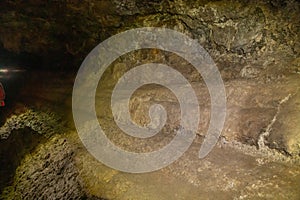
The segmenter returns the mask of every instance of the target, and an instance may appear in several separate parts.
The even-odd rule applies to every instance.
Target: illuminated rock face
[[[133,191],[142,188],[144,199],[162,199],[160,195],[174,193],[172,189],[182,192],[182,199],[196,199],[197,194],[192,188],[201,192],[203,199],[217,198],[240,199],[276,198],[298,199],[299,193],[300,119],[300,58],[300,3],[295,1],[221,1],[191,0],[183,1],[177,0],[156,1],[128,0],[54,1],[33,0],[29,1],[0,1],[0,61],[9,63],[9,57],[19,63],[29,67],[44,68],[51,72],[30,73],[17,102],[25,107],[27,103],[36,110],[46,107],[64,115],[61,120],[50,120],[39,112],[28,115],[20,114],[0,128],[1,143],[17,128],[49,136],[43,139],[40,145],[33,143],[34,148],[20,159],[11,184],[1,183],[1,187],[7,186],[2,195],[6,198],[26,199],[45,198],[59,199],[104,197],[110,199],[143,199]],[[108,169],[94,160],[82,147],[72,124],[71,103],[74,75],[86,55],[98,44],[114,34],[134,28],[148,26],[167,27],[186,34],[200,43],[209,53],[216,63],[223,79],[227,97],[227,115],[221,139],[215,149],[206,160],[194,160],[195,155],[189,152],[180,160],[173,165],[156,174],[138,178]],[[163,63],[173,67],[185,76],[194,88],[199,101],[201,117],[197,134],[197,142],[201,143],[208,129],[210,113],[210,97],[202,78],[192,66],[179,56],[158,50],[147,49],[129,53],[116,60],[105,73],[96,93],[96,110],[99,121],[108,132],[109,139],[128,150],[148,151],[161,148],[164,144],[169,142],[175,131],[180,129],[179,120],[180,111],[176,97],[168,89],[155,85],[142,87],[134,93],[129,105],[131,117],[137,124],[142,125],[149,123],[148,109],[152,104],[159,103],[165,107],[168,114],[167,125],[161,134],[149,141],[143,141],[119,134],[119,130],[114,123],[110,108],[110,99],[111,91],[121,76],[135,66],[151,62]],[[173,182],[180,182],[175,177],[182,177],[183,183],[176,188],[163,188]],[[148,179],[151,185],[157,185],[157,193],[147,189]],[[165,184],[159,185],[154,180],[164,176]],[[164,199],[180,199],[171,195]],[[192,196],[184,193],[190,190]],[[158,193],[161,188],[166,192]],[[67,134],[59,135],[64,130]],[[298,164],[290,165],[290,161]],[[198,148],[192,147],[197,153]]]

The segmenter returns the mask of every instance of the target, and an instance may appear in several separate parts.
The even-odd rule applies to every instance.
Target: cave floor
[[[200,143],[195,142],[185,154],[178,160],[169,166],[158,171],[144,174],[131,174],[115,171],[101,164],[83,150],[78,155],[76,159],[78,165],[84,178],[84,181],[93,195],[99,195],[99,190],[102,196],[111,199],[299,199],[300,169],[299,165],[289,164],[285,162],[271,161],[266,157],[255,155],[255,149],[250,156],[244,148],[237,149],[229,146],[219,145],[203,160],[199,160],[197,156],[200,147]]]

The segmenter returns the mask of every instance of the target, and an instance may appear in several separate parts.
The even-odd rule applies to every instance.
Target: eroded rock
[[[27,155],[22,161],[16,172],[13,185],[6,188],[0,196],[5,199],[102,199],[87,195],[82,186],[78,171],[75,165],[74,160],[75,152],[76,150],[74,146],[70,145],[66,138],[58,136],[54,136],[46,143],[40,144],[33,153]]]

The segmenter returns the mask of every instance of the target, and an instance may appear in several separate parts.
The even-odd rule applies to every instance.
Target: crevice
[[[261,150],[262,149],[266,149],[270,148],[266,145],[266,138],[269,136],[273,126],[277,120],[277,118],[280,113],[282,105],[288,101],[293,95],[292,94],[288,94],[287,96],[280,101],[277,107],[277,110],[273,118],[266,128],[266,130],[262,133],[259,136],[257,144],[258,144],[258,148]]]

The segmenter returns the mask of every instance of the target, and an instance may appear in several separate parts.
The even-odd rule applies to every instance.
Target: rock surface
[[[300,92],[300,3],[294,0],[246,1],[169,0],[157,1],[126,0],[76,1],[44,1],[40,0],[20,1],[11,1],[5,0],[0,2],[0,50],[3,54],[0,59],[5,64],[7,57],[16,58],[21,64],[49,70],[28,72],[28,79],[16,101],[21,105],[30,106],[31,110],[26,110],[11,118],[0,128],[1,143],[12,145],[9,149],[15,148],[19,143],[9,143],[9,137],[17,131],[31,131],[46,136],[40,144],[32,141],[30,150],[20,156],[14,166],[15,170],[13,179],[2,192],[1,198],[6,199],[191,199],[199,198],[212,199],[299,199],[300,171],[300,133]],[[227,115],[222,135],[213,151],[202,161],[196,155],[208,129],[210,114],[210,96],[201,76],[188,62],[174,54],[155,49],[146,49],[129,53],[118,58],[105,72],[97,88],[95,107],[100,124],[114,143],[129,151],[148,152],[162,147],[169,142],[180,128],[179,123],[180,110],[176,96],[166,88],[155,85],[149,85],[138,89],[131,98],[129,108],[132,119],[139,125],[146,125],[150,122],[148,111],[152,104],[158,103],[164,106],[168,114],[167,124],[158,135],[148,140],[133,138],[121,132],[113,120],[110,106],[110,98],[115,84],[126,72],[136,66],[150,62],[167,64],[182,73],[194,88],[200,104],[201,114],[196,140],[188,151],[178,160],[168,167],[156,172],[141,175],[123,173],[106,167],[94,159],[83,147],[75,131],[72,116],[72,89],[76,71],[85,56],[99,43],[111,36],[122,31],[144,26],[167,27],[186,34],[200,43],[209,53],[215,62],[223,78],[227,99]],[[40,110],[52,110],[45,113]]]
[[[250,64],[256,73],[263,68],[263,71],[282,70],[299,71],[299,61],[293,65],[275,66],[278,62],[289,62],[298,57],[300,52],[299,35],[299,2],[291,0],[281,1],[274,0],[270,1],[208,1],[204,0],[182,1],[178,0],[174,1],[169,0],[144,2],[139,0],[93,1],[71,1],[66,2],[37,0],[25,2],[4,1],[0,2],[0,21],[2,25],[0,36],[1,49],[14,53],[20,53],[29,56],[37,56],[36,61],[52,67],[59,66],[66,69],[74,66],[69,64],[74,60],[77,66],[92,48],[102,41],[115,33],[137,27],[153,26],[158,27],[168,27],[187,34],[196,40],[208,50],[211,55],[217,62],[221,70],[228,71],[235,77],[239,75],[239,71],[244,67]]]
[[[81,185],[81,181],[78,170],[74,162],[74,152],[76,151],[73,146],[70,145],[66,138],[59,136],[54,136],[45,144],[39,145],[33,153],[27,155],[22,161],[15,174],[13,185],[5,188],[1,196],[4,199],[102,199],[87,195]]]

